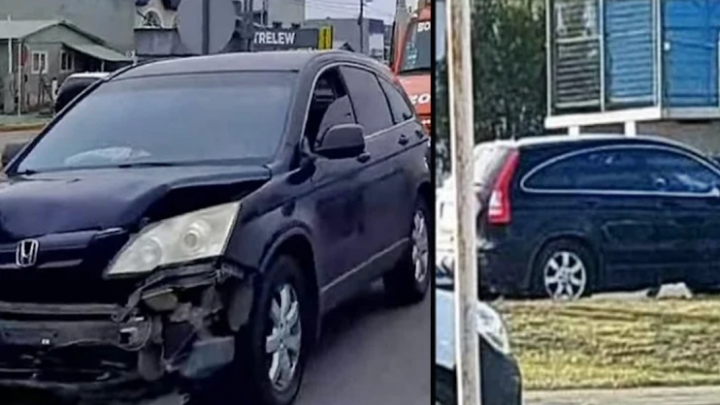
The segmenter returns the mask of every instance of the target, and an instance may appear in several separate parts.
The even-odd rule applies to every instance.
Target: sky
[[[311,19],[320,19],[328,17],[333,18],[357,18],[359,15],[360,0],[306,0],[306,18]],[[386,24],[391,24],[394,18],[396,4],[396,0],[366,0],[365,14],[367,18],[380,19],[384,20]],[[418,0],[406,0],[408,5],[415,4]]]

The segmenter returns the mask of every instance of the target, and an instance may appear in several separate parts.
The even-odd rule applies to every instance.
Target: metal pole
[[[210,33],[210,4],[209,0],[202,0],[202,24],[203,34],[202,51],[203,55],[209,55]]]
[[[364,14],[365,0],[360,0],[360,10],[358,22],[359,27],[360,45],[360,53],[364,53]]]
[[[456,356],[459,405],[482,405],[479,339],[477,331],[476,311],[478,296],[478,264],[476,259],[475,198],[473,191],[473,150],[474,144],[472,62],[472,52],[470,22],[470,0],[450,0],[447,16],[448,38],[448,72],[452,167],[454,174],[456,202],[455,250],[457,257],[454,278],[455,294],[455,320]]]
[[[254,10],[254,0],[246,0],[247,12],[246,16],[249,21],[249,25],[247,26],[248,30],[248,41],[247,50],[250,52],[254,52],[255,27]]]
[[[24,98],[23,91],[24,71],[23,64],[24,66],[23,55],[23,49],[24,45],[23,41],[19,39],[17,43],[18,50],[17,51],[18,58],[17,63],[18,67],[17,80],[17,102],[18,100],[17,109],[17,115],[20,116],[22,115],[23,98]]]

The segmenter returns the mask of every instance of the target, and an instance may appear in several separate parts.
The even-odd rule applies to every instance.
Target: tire
[[[289,405],[294,402],[299,392],[309,350],[311,345],[315,322],[307,292],[304,274],[296,260],[288,256],[278,256],[259,280],[256,289],[256,297],[247,327],[238,338],[234,367],[239,379],[227,382],[223,391],[238,392],[236,398],[243,399],[236,403],[248,403],[260,405]],[[282,297],[284,293],[291,307],[297,302],[297,317],[299,325],[288,322],[276,333],[289,332],[286,341],[273,339],[280,351],[286,350],[289,354],[288,360],[295,365],[293,375],[281,384],[274,384],[269,375],[273,356],[266,354],[266,339],[273,334],[273,322],[271,318],[271,308],[282,309]],[[293,357],[290,348],[294,346],[291,341],[299,343],[299,354]],[[299,329],[292,326],[299,326],[300,333],[299,340],[293,333]],[[285,319],[295,318],[287,310]]]
[[[532,294],[537,297],[550,298],[556,300],[574,300],[591,295],[595,287],[596,273],[596,263],[591,252],[583,245],[575,241],[563,239],[551,242],[544,247],[538,256],[533,267],[533,277]]]
[[[412,217],[410,236],[411,245],[396,268],[384,275],[383,279],[385,291],[391,301],[400,304],[413,304],[423,300],[428,290],[431,276],[429,261],[430,226],[429,217],[429,211],[424,200],[420,197],[416,202]]]

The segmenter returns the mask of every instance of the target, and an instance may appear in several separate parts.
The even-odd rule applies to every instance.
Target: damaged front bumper
[[[208,263],[156,272],[149,277],[130,296],[126,305],[98,304],[56,304],[0,303],[0,388],[52,391],[57,396],[77,398],[120,391],[145,396],[148,390],[160,389],[168,381],[194,381],[210,376],[233,361],[235,353],[235,335],[247,321],[253,298],[252,280],[247,274],[227,265],[216,268]]]

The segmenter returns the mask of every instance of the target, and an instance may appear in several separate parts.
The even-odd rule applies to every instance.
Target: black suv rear
[[[483,290],[507,295],[548,296],[558,299],[573,299],[601,291],[633,290],[657,286],[662,283],[684,282],[695,291],[712,292],[720,282],[720,273],[713,271],[720,262],[720,169],[713,160],[680,144],[650,137],[585,136],[581,137],[548,137],[486,143],[476,147],[476,190],[480,204],[478,215],[478,256]]]

